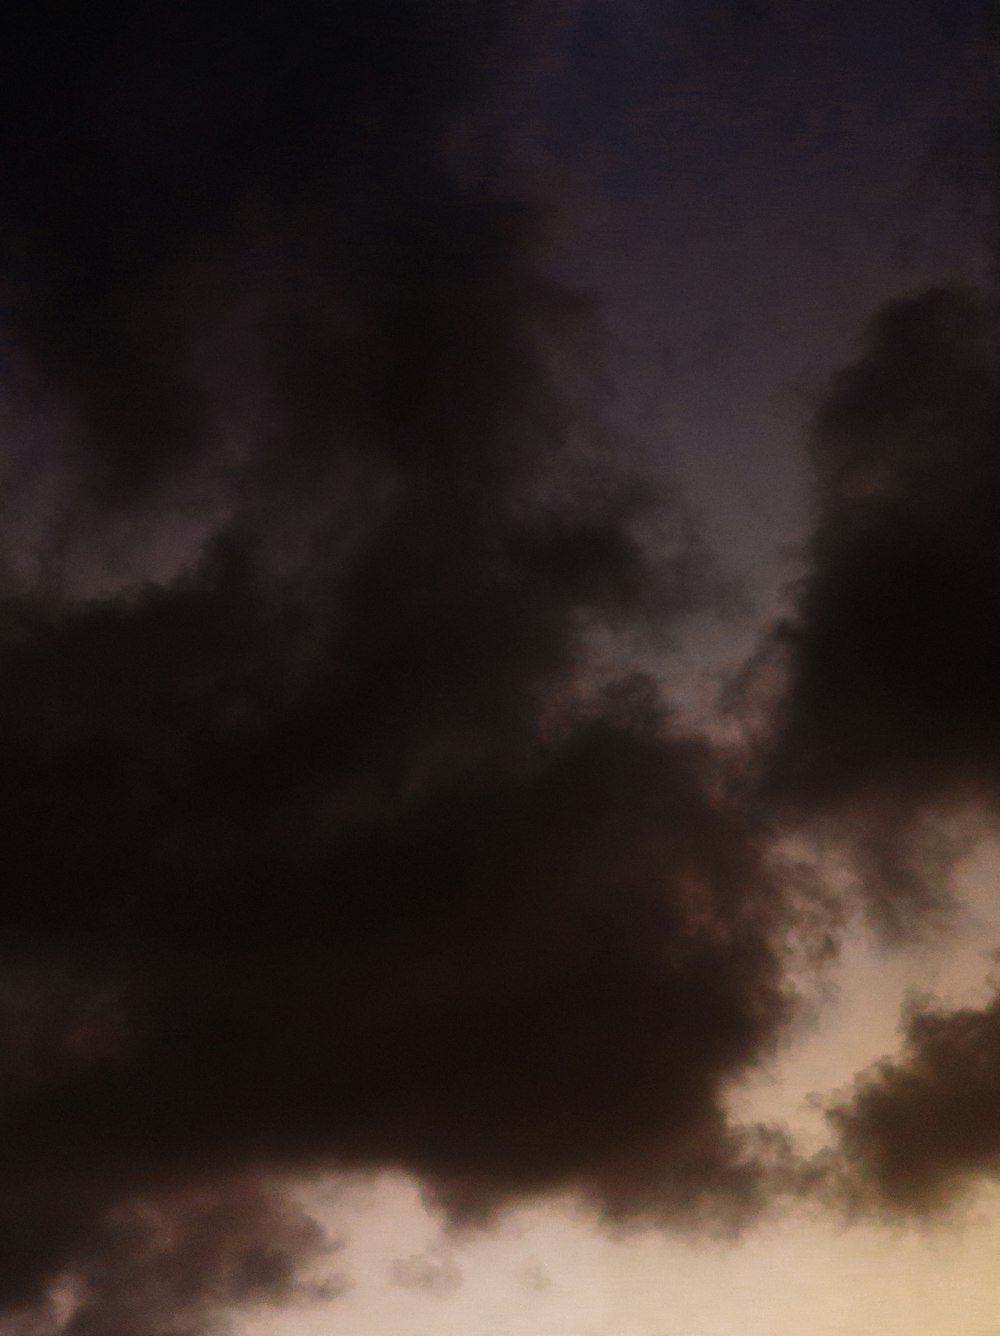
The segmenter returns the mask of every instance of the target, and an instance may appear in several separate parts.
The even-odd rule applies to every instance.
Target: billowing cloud
[[[161,1192],[145,1200],[135,1200],[109,1208],[97,1223],[89,1218],[73,1243],[72,1263],[41,1296],[18,1306],[14,1295],[3,1330],[26,1336],[58,1330],[70,1336],[171,1336],[178,1331],[213,1331],[234,1307],[281,1307],[335,1296],[341,1287],[332,1279],[315,1283],[300,1276],[306,1261],[328,1262],[332,1247],[318,1224],[292,1204],[287,1195],[258,1182],[207,1184],[194,1190]],[[29,1233],[23,1255],[30,1261],[33,1238]],[[29,1232],[37,1221],[27,1218]]]
[[[759,1209],[782,1141],[736,1132],[723,1114],[727,1086],[772,1047],[791,1009],[781,958],[798,909],[711,748],[680,730],[657,686],[607,665],[607,646],[672,632],[704,594],[704,567],[681,515],[628,470],[604,416],[594,304],[549,276],[545,207],[513,183],[507,102],[556,17],[540,5],[434,2],[357,7],[301,2],[287,7],[157,5],[38,16],[3,54],[3,260],[14,496],[35,518],[8,534],[0,635],[0,710],[4,739],[0,1170],[0,1307],[33,1330],[131,1335],[206,1328],[228,1305],[295,1296],[295,1260],[315,1257],[321,1238],[272,1186],[283,1175],[390,1166],[415,1173],[456,1219],[480,1217],[515,1196],[573,1189],[608,1214],[731,1227]]]
[[[859,1076],[851,1095],[831,1108],[830,1117],[844,1154],[841,1187],[854,1207],[887,1209],[901,1214],[934,1212],[949,1206],[965,1189],[1000,1176],[1000,1007],[996,999],[983,1009],[948,1010],[926,1006],[915,1011],[907,1023],[905,1048],[897,1058],[885,1061]]]
[[[850,858],[878,919],[894,933],[905,934],[948,899],[950,867],[963,838],[993,824],[1000,784],[1000,713],[995,686],[1000,670],[1000,550],[996,522],[1000,499],[1000,333],[994,299],[966,289],[939,289],[894,302],[875,315],[860,358],[835,376],[817,411],[812,438],[817,522],[791,612],[755,665],[757,684],[771,680],[773,730],[764,741],[765,801],[774,820],[786,818],[831,837]],[[996,1002],[980,1010],[914,1009],[907,1020],[904,1051],[860,1074],[852,1091],[832,1102],[829,1114],[838,1145],[805,1173],[811,1187],[823,1181],[854,1209],[919,1214],[944,1208],[972,1183],[996,1176],[1000,1162],[1000,1119],[997,1115],[1000,1027]]]
[[[818,517],[792,615],[773,639],[788,682],[777,706],[777,739],[769,758],[769,796],[803,816],[834,821],[857,853],[869,889],[885,918],[899,927],[917,904],[936,898],[952,846],[946,819],[990,808],[1000,785],[997,742],[1000,719],[994,687],[999,666],[995,614],[1000,586],[1000,553],[994,521],[1000,499],[998,329],[992,303],[973,291],[941,289],[892,303],[873,319],[861,358],[837,375],[817,412],[812,441]]]

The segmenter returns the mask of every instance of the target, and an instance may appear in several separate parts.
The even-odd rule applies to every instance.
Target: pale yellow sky
[[[518,1209],[486,1235],[447,1241],[411,1181],[386,1174],[377,1179],[315,1185],[308,1198],[344,1242],[331,1267],[351,1279],[346,1294],[319,1304],[239,1321],[244,1336],[736,1336],[1000,1336],[1000,1189],[985,1188],[944,1224],[844,1226],[815,1208],[760,1227],[735,1244],[690,1241],[651,1230],[614,1240],[569,1202],[548,1202]],[[821,1135],[822,1117],[809,1106],[808,1095],[844,1086],[860,1068],[897,1048],[899,1008],[912,990],[931,992],[952,1005],[982,1002],[988,989],[991,950],[1000,944],[1000,914],[992,884],[1000,865],[1000,844],[984,845],[966,862],[960,882],[965,908],[960,928],[949,941],[889,957],[856,930],[846,948],[835,992],[817,1028],[733,1099],[733,1108],[751,1118],[783,1119],[811,1140]]]
[[[352,1209],[351,1240],[341,1260],[354,1279],[350,1293],[322,1305],[240,1323],[247,1336],[480,1336],[762,1336],[993,1336],[1000,1330],[1000,1194],[984,1194],[959,1225],[936,1229],[843,1228],[798,1217],[760,1230],[735,1246],[692,1244],[651,1232],[616,1242],[558,1206],[517,1212],[496,1232],[441,1253],[439,1240],[412,1184],[386,1178],[372,1190],[365,1206]],[[393,1284],[393,1262],[417,1254],[441,1265],[442,1287],[424,1290]]]

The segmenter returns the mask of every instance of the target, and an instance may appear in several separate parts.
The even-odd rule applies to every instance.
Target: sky
[[[986,1],[400,0],[98,4],[13,6],[0,47],[0,712],[4,741],[0,956],[0,1336],[487,1336],[865,1336],[996,1336],[1000,1234],[1000,717],[994,685],[1000,672],[1000,329],[996,301],[999,17]]]

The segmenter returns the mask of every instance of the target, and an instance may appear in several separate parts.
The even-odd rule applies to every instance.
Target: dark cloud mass
[[[678,723],[665,688],[634,671],[714,598],[710,566],[669,488],[634,469],[614,415],[597,302],[558,280],[557,202],[534,127],[537,72],[557,69],[571,4],[504,0],[234,5],[14,6],[0,50],[0,282],[4,363],[0,631],[4,884],[0,916],[0,1330],[16,1336],[201,1336],[241,1306],[295,1302],[333,1246],[295,1199],[292,1185],[325,1172],[402,1169],[457,1223],[483,1220],[512,1199],[569,1189],[607,1219],[733,1230],[799,1178],[783,1134],[732,1126],[724,1110],[733,1083],[775,1050],[795,1009],[789,962],[802,950],[829,951],[838,909],[775,854],[776,833],[830,830],[850,851],[882,920],[899,929],[939,890],[958,817],[988,811],[1000,792],[997,318],[992,303],[968,290],[933,290],[883,309],[858,360],[835,377],[815,417],[816,524],[792,611],[756,661],[780,679],[752,776]],[[832,1115],[854,1198],[922,1210],[997,1161],[994,1007],[980,1013],[916,1014],[904,1057],[867,1075]],[[396,1283],[441,1290],[456,1278],[433,1254],[399,1261]]]
[[[770,1048],[790,1010],[777,946],[795,926],[792,896],[778,891],[762,838],[728,801],[723,772],[708,746],[682,735],[653,686],[634,676],[611,681],[594,646],[671,629],[703,596],[702,566],[678,514],[623,471],[601,416],[600,323],[592,303],[546,275],[546,210],[522,188],[508,111],[560,17],[558,7],[505,3],[308,4],[32,7],[0,45],[3,294],[10,448],[0,682],[4,745],[0,1179],[0,1299],[11,1330],[153,1336],[206,1330],[228,1306],[294,1298],[296,1262],[317,1256],[321,1236],[275,1189],[276,1176],[370,1166],[409,1169],[459,1218],[477,1217],[511,1196],[571,1186],[616,1216],[736,1222],[759,1205],[765,1168],[782,1146],[741,1139],[722,1114],[726,1084]]]
[[[844,1189],[855,1206],[888,1208],[899,1213],[925,1213],[947,1207],[962,1190],[984,1179],[996,1179],[1000,1171],[1000,1004],[996,999],[985,1008],[950,1011],[928,1006],[914,1012],[908,1023],[905,1048],[899,1058],[881,1063],[858,1079],[851,1097],[832,1108],[830,1116],[845,1153]]]
[[[778,707],[777,739],[768,761],[770,793],[802,815],[833,820],[857,853],[868,887],[884,918],[898,927],[918,904],[935,898],[953,845],[942,822],[950,813],[990,810],[1000,788],[1000,719],[995,688],[1000,662],[997,610],[1000,593],[1000,550],[995,522],[1000,498],[998,328],[993,302],[971,291],[941,289],[892,303],[873,319],[861,358],[836,376],[816,416],[812,444],[819,515],[793,617],[779,629],[772,645],[783,656],[789,686]]]
[[[993,296],[942,288],[886,306],[873,320],[862,356],[835,377],[816,417],[812,442],[819,516],[792,617],[778,629],[762,662],[781,658],[785,684],[766,766],[774,810],[832,833],[852,859],[882,925],[903,934],[948,895],[948,872],[963,832],[993,828],[1000,785],[1000,713],[996,688],[1000,666],[1000,452],[1000,330]],[[910,1015],[903,1054],[860,1075],[852,1093],[831,1105],[831,1124],[839,1139],[837,1192],[856,1209],[923,1214],[948,1206],[964,1188],[996,1175],[1000,1158],[1000,1029],[996,1002],[979,1011],[923,1006]]]

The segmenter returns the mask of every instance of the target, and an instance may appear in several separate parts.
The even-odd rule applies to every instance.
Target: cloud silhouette
[[[780,1138],[733,1128],[723,1112],[728,1085],[772,1048],[794,1007],[783,973],[788,934],[808,930],[808,911],[733,793],[723,757],[679,728],[660,689],[627,668],[629,643],[672,633],[710,594],[705,561],[679,508],[628,468],[626,445],[609,429],[596,306],[552,277],[545,199],[519,184],[506,107],[561,12],[538,4],[407,3],[360,9],[302,1],[283,8],[180,4],[33,13],[2,57],[3,261],[10,420],[26,445],[8,481],[26,522],[8,533],[0,632],[0,714],[4,735],[0,1153],[0,1307],[33,1331],[134,1335],[209,1328],[237,1304],[295,1298],[297,1264],[317,1257],[321,1234],[274,1186],[286,1176],[386,1166],[413,1172],[456,1220],[483,1217],[513,1197],[571,1188],[605,1213],[732,1229],[761,1209],[786,1150]],[[608,642],[626,666],[608,673]]]
[[[831,1106],[829,1117],[839,1139],[845,1171],[841,1187],[856,1205],[907,1214],[943,1211],[971,1187],[1000,1175],[1000,1118],[997,1113],[1000,1006],[995,999],[984,1008],[951,1010],[926,1005],[915,1010],[908,1020],[902,1054],[859,1075],[850,1097]]]
[[[775,732],[768,739],[765,791],[770,799],[801,817],[833,823],[853,848],[873,901],[886,925],[901,929],[918,905],[938,900],[957,831],[947,829],[947,817],[987,810],[1000,784],[996,743],[999,718],[993,689],[1000,645],[993,617],[1000,581],[999,551],[992,519],[1000,493],[996,443],[1000,397],[997,322],[991,301],[969,290],[938,289],[892,303],[874,317],[861,358],[838,374],[817,411],[812,438],[817,517],[792,615],[778,628],[765,661],[780,663],[785,685],[777,695]]]
[[[837,374],[817,409],[812,436],[817,520],[789,616],[778,626],[746,677],[771,693],[758,751],[763,778],[758,798],[778,827],[820,832],[848,856],[878,922],[899,938],[921,927],[929,911],[949,903],[949,871],[964,841],[992,826],[1000,781],[996,684],[999,663],[1000,550],[995,521],[1000,495],[1000,329],[993,297],[966,289],[934,289],[891,303],[875,314],[860,358]],[[919,1005],[907,1017],[904,1051],[860,1074],[851,1092],[831,1100],[829,1114],[837,1145],[805,1169],[803,1181],[811,1191],[824,1184],[853,1209],[916,1215],[945,1209],[971,1184],[996,1176],[1000,1143],[996,1081],[998,1044],[997,1003],[978,1010]]]

